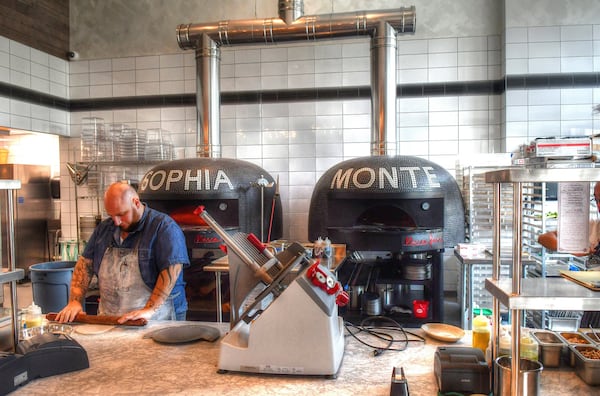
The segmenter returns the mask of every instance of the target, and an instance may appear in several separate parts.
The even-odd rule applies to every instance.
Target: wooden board
[[[560,270],[560,274],[567,279],[572,281],[594,291],[600,291],[600,271],[574,271]]]

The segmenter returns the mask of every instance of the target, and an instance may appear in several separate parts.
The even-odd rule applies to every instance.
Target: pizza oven
[[[282,234],[282,214],[281,203],[275,180],[263,169],[256,165],[243,160],[220,158],[195,158],[169,161],[155,166],[147,171],[140,182],[138,190],[140,198],[151,207],[169,214],[180,226],[184,233],[189,256],[192,265],[184,271],[184,277],[189,306],[188,319],[195,320],[214,319],[215,305],[215,276],[202,268],[225,254],[222,249],[223,241],[199,216],[193,214],[194,209],[203,204],[208,212],[226,231],[252,233],[264,242],[281,238]],[[229,290],[226,278],[221,290]]]
[[[455,180],[445,169],[430,161],[413,156],[373,156],[352,159],[339,163],[325,172],[316,184],[311,200],[309,215],[309,240],[327,236],[335,243],[345,244],[349,255],[338,272],[341,281],[355,298],[355,304],[350,306],[363,316],[371,308],[370,314],[407,314],[399,318],[408,325],[428,321],[441,321],[443,317],[443,252],[446,247],[451,248],[464,240],[464,207],[459,188]],[[415,318],[413,308],[414,301],[428,301],[427,317]],[[376,295],[381,308],[376,308]]]

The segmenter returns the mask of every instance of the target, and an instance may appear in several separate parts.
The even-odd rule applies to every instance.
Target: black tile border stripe
[[[524,75],[510,75],[503,79],[479,81],[402,84],[397,86],[397,98],[468,95],[499,95],[507,90],[600,87],[600,72],[585,73],[536,74]],[[153,95],[143,96],[84,99],[76,99],[70,100],[0,82],[0,95],[34,104],[72,112],[78,111],[109,110],[135,108],[164,107],[195,106],[196,94]],[[370,86],[356,86],[358,87],[290,89],[282,90],[221,92],[221,104],[244,104],[325,100],[361,99],[370,97]]]

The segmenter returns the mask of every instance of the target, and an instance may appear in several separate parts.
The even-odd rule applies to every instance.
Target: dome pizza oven
[[[462,198],[457,183],[447,171],[434,163],[417,157],[405,156],[374,156],[353,159],[339,163],[325,172],[316,185],[311,199],[309,217],[309,239],[313,240],[321,236],[328,236],[337,242],[347,244],[347,249],[353,251],[371,250],[376,251],[406,252],[441,249],[454,246],[464,239],[464,210]]]
[[[339,163],[325,172],[316,184],[310,203],[309,220],[309,240],[327,236],[335,243],[343,243],[351,253],[338,272],[338,277],[358,303],[350,307],[357,314],[380,315],[379,311],[368,312],[374,301],[379,301],[386,314],[399,315],[398,320],[407,325],[419,325],[427,321],[443,321],[443,252],[446,247],[453,247],[464,240],[464,207],[459,188],[454,178],[444,169],[431,161],[411,156],[373,156],[356,158]],[[429,308],[425,314],[414,315],[413,301],[427,300]],[[369,305],[363,307],[366,297]]]
[[[139,188],[140,198],[151,206],[171,215],[184,229],[195,226],[206,226],[199,217],[192,213],[197,206],[203,205],[211,215],[221,226],[235,228],[243,232],[252,233],[263,240],[280,238],[282,234],[282,217],[281,202],[276,190],[275,181],[265,170],[254,164],[243,160],[219,158],[195,158],[178,160],[162,163],[150,169],[142,178]]]
[[[204,271],[203,267],[225,254],[220,248],[223,243],[222,238],[192,212],[202,204],[213,218],[227,231],[251,233],[264,241],[279,239],[282,235],[282,214],[281,203],[274,179],[263,169],[256,165],[243,160],[219,158],[194,158],[170,161],[155,166],[146,172],[139,184],[138,192],[141,200],[147,203],[151,207],[171,215],[183,230],[191,264],[184,272],[184,278],[189,306],[188,320],[206,320],[214,318],[215,308],[215,276],[210,272]],[[229,290],[226,279],[223,279],[222,290]]]

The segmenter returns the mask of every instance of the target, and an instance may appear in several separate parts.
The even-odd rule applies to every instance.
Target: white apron
[[[137,244],[134,249],[128,248],[108,247],[104,254],[98,275],[98,283],[100,295],[98,310],[99,315],[113,315],[120,316],[131,311],[143,308],[151,295],[152,291],[144,282],[139,268]],[[151,318],[155,320],[175,320],[175,313],[172,299],[168,298],[159,308]]]

